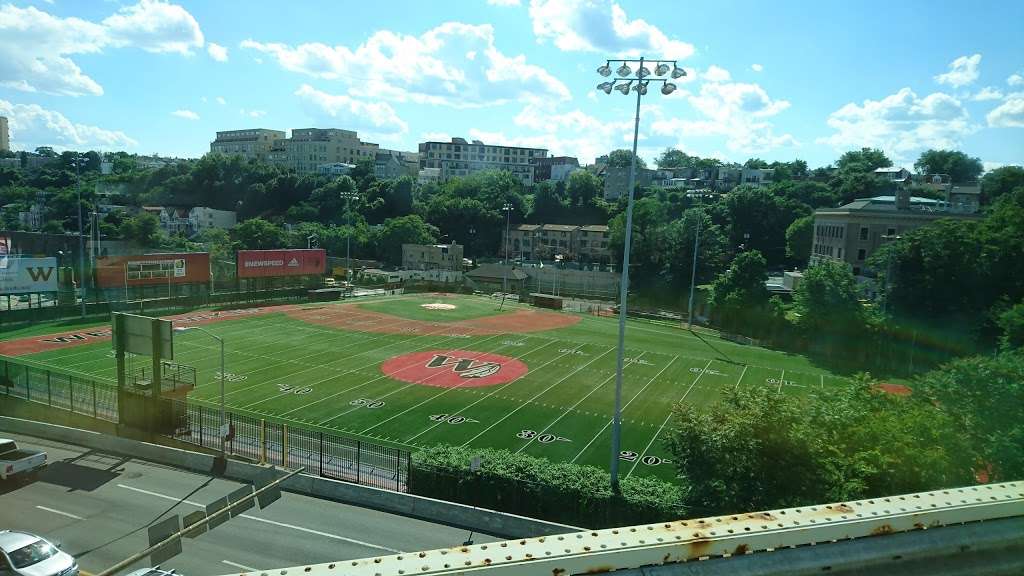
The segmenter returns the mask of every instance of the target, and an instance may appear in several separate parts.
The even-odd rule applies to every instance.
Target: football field
[[[499,312],[497,300],[472,296],[409,295],[352,302],[271,307],[218,314],[206,312],[175,318],[175,325],[197,324],[226,340],[226,401],[229,411],[412,449],[438,444],[501,448],[556,460],[608,467],[614,402],[617,322],[615,318],[547,311],[509,302]],[[661,441],[674,403],[707,404],[731,388],[768,387],[801,396],[846,383],[799,356],[731,343],[712,334],[644,321],[628,322],[623,389],[622,473],[671,477],[675,472]],[[44,342],[48,350],[18,355],[20,359],[70,373],[117,380],[109,339],[102,330],[79,329],[83,337],[26,336],[22,340]],[[216,341],[197,330],[174,333],[174,362],[197,368],[197,386],[189,395],[190,402],[213,406],[219,405],[219,348]],[[144,365],[149,359],[136,357],[135,366]]]

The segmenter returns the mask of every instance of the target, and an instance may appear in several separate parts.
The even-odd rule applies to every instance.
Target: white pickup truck
[[[19,449],[15,440],[0,438],[0,481],[5,481],[9,479],[20,477],[30,477],[47,465],[47,456],[45,452]]]

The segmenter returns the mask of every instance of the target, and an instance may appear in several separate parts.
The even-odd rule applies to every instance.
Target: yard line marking
[[[783,384],[785,380],[785,369],[782,369],[782,371],[780,377],[779,384],[777,392],[781,394]]]
[[[444,373],[440,371],[408,384],[383,395],[375,397],[375,400],[388,397],[416,385],[422,385],[428,380]],[[411,365],[394,372],[390,375],[382,375],[350,389],[358,388],[366,385],[381,379],[388,378],[392,375],[417,366]],[[345,411],[319,423],[321,425],[325,423],[338,418],[359,409],[359,406],[353,406]],[[498,334],[489,338],[483,339],[480,343],[495,339],[504,334]],[[494,352],[486,352],[480,351],[474,358],[478,358],[482,355]],[[500,350],[506,345],[501,345],[495,350]]]
[[[617,348],[611,347],[606,351],[596,356],[585,364],[577,368],[553,384],[519,405],[513,410],[464,443],[460,446],[465,446],[478,438],[517,412],[524,407],[528,405],[545,393],[570,377],[577,373],[590,364],[602,357],[609,352]]]
[[[823,373],[818,375],[820,376],[820,389],[822,389],[823,391],[824,385]]]
[[[428,398],[417,404],[404,410],[365,429],[360,434],[364,433],[403,415],[435,399],[461,387],[461,384],[456,386],[446,388],[433,396]],[[520,355],[514,357],[509,360],[520,360],[524,357],[532,353],[551,345],[554,341],[548,341],[540,346]],[[439,373],[431,375],[431,377],[438,375]],[[504,345],[498,348],[499,351]],[[417,382],[418,385],[423,382]],[[487,354],[486,352],[481,354]]]
[[[240,514],[239,517],[254,521],[261,522],[306,533],[318,535],[333,539],[344,541],[368,547],[384,550],[395,553],[402,553],[402,551],[395,549],[333,534],[299,526],[271,520],[246,514]],[[118,487],[166,500],[178,502],[196,507],[205,509],[205,505],[194,501],[186,500],[152,491],[121,484],[117,484]]]
[[[84,518],[73,514],[50,508],[43,506],[36,505],[35,508],[45,511],[77,520],[84,520]]]
[[[368,381],[347,388],[327,396],[292,409],[282,413],[284,415],[300,410],[358,388],[388,377],[387,375],[380,375]],[[438,342],[434,342],[414,349],[410,352],[420,351],[442,345],[448,341],[458,339],[454,337],[449,337]],[[325,380],[329,380],[342,375],[374,366],[381,362],[375,361],[348,372],[336,375]],[[501,333],[484,339],[474,343],[475,345],[492,340],[496,337],[501,336]],[[376,349],[377,350],[388,347],[389,345]],[[409,341],[407,339],[401,342],[404,343]]]
[[[744,367],[735,385],[734,389],[738,389],[741,382],[747,370],[748,366],[744,364]]]
[[[679,357],[675,355],[670,362],[666,364],[664,368],[651,378],[643,388],[631,397],[627,403],[623,406],[621,411],[625,412],[626,408],[657,378],[669,368]],[[576,455],[569,463],[574,463],[583,454],[612,423],[612,419],[609,420],[594,436]],[[634,421],[630,420],[631,424]]]
[[[667,424],[673,414],[670,412],[664,420],[658,430],[636,460],[634,461],[632,466],[625,476],[627,479],[636,468],[637,464],[641,461]],[[709,360],[705,366],[697,376],[683,395],[678,402],[682,402],[694,387],[710,366],[713,360]]]
[[[562,414],[546,425],[544,429],[540,431],[529,439],[526,444],[522,445],[515,453],[521,452],[532,444],[536,438],[546,433],[553,426],[572,411],[582,402],[617,376],[614,372],[613,374],[604,380],[574,404],[568,408],[564,410]],[[625,370],[625,367],[634,363],[642,357],[647,351],[644,351],[624,365],[623,370]]]
[[[256,572],[260,570],[253,568],[227,560],[221,560],[221,562],[227,565],[235,567],[240,569],[246,572]]]

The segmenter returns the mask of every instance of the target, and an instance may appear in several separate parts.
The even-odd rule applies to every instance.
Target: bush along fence
[[[609,473],[597,467],[553,462],[504,450],[480,449],[446,446],[436,446],[414,454],[407,487],[410,493],[557,522],[592,528],[621,526],[626,518],[630,524],[677,520],[685,515],[682,503],[686,493],[685,486],[651,478],[637,477],[623,478],[620,483],[621,495],[615,495],[611,490]],[[479,456],[481,464],[479,470],[470,471],[470,462]]]

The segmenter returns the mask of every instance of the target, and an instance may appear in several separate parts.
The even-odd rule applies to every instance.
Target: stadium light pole
[[[347,227],[346,236],[346,281],[350,283],[352,278],[351,269],[351,264],[350,249],[352,228],[351,223],[351,213],[350,204],[351,200],[358,197],[358,192],[354,191],[347,191],[339,193],[346,201],[346,223]]]
[[[80,163],[82,159],[82,155],[76,152],[74,158],[76,181],[77,212],[78,230],[79,260],[79,276],[81,295],[81,305],[80,312],[83,319],[86,315],[86,297],[84,239],[84,235],[82,215],[80,177]]]
[[[219,408],[220,414],[220,425],[218,433],[220,440],[220,448],[221,456],[225,458],[225,437],[226,433],[225,428],[225,366],[225,350],[223,338],[199,326],[186,326],[184,327],[175,327],[174,332],[198,331],[214,339],[219,343],[220,349],[220,404]]]
[[[694,244],[693,257],[691,273],[691,280],[689,293],[688,316],[688,320],[687,324],[688,330],[692,330],[692,322],[694,306],[695,279],[701,228],[703,217],[703,211],[697,215],[698,220],[697,224]]]
[[[628,97],[631,90],[636,93],[632,155],[629,174],[624,246],[620,285],[618,338],[614,408],[612,430],[611,462],[610,466],[611,488],[616,494],[620,493],[619,482],[619,461],[621,442],[622,387],[624,363],[624,347],[627,311],[627,300],[634,199],[634,190],[636,178],[636,161],[641,99],[647,92],[650,82],[662,82],[662,95],[670,95],[678,87],[667,78],[657,78],[668,74],[672,80],[684,77],[687,73],[673,60],[647,60],[642,57],[638,59],[619,60],[609,59],[596,70],[601,76],[608,77],[612,75],[612,63],[621,64],[615,71],[617,78],[598,84],[597,89],[609,95],[613,89]],[[644,64],[655,64],[654,76]],[[635,77],[630,64],[637,65]]]
[[[504,252],[506,266],[504,267],[503,278],[503,294],[508,294],[508,271],[509,247],[510,225],[510,217],[513,207],[511,203],[505,203],[502,209],[506,214],[506,232],[504,245],[506,246]]]

